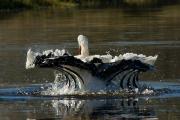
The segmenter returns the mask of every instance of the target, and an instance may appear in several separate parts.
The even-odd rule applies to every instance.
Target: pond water
[[[143,119],[180,120],[180,61],[179,63],[180,56],[179,52],[180,50],[180,13],[180,4],[167,4],[159,6],[135,10],[130,9],[126,7],[122,8],[81,9],[77,8],[39,10],[17,11],[0,11],[0,65],[1,69],[0,76],[0,119],[5,120],[18,119],[16,120],[33,119],[78,119],[86,120],[93,119],[110,119],[114,120],[119,119]],[[90,44],[90,54],[105,54],[109,53],[113,55],[117,55],[129,52],[148,55],[159,55],[158,59],[155,65],[157,70],[153,72],[148,72],[141,75],[140,79],[147,84],[161,89],[164,88],[168,88],[175,91],[163,95],[122,97],[117,96],[111,97],[102,96],[100,97],[86,97],[82,98],[57,96],[37,96],[25,95],[27,96],[16,95],[17,89],[23,88],[32,90],[45,83],[50,83],[54,81],[54,74],[53,70],[47,69],[35,69],[25,70],[26,53],[29,48],[31,48],[36,51],[41,51],[47,49],[66,49],[71,53],[76,55],[78,46],[77,37],[80,33],[88,36]]]

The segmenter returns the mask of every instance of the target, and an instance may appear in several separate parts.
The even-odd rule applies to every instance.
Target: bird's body
[[[66,77],[68,81],[69,86],[75,85],[73,86],[78,89],[92,90],[96,90],[107,89],[107,87],[112,85],[116,87],[117,88],[125,89],[125,88],[129,89],[138,88],[138,76],[140,72],[145,72],[153,69],[154,62],[156,61],[157,57],[158,56],[151,56],[147,57],[143,55],[139,55],[131,53],[129,53],[122,55],[116,56],[114,57],[110,55],[94,55],[90,56],[89,54],[88,43],[88,38],[82,35],[78,35],[78,41],[80,49],[80,55],[74,56],[73,56],[69,54],[63,50],[59,50],[41,53],[34,53],[33,51],[29,50],[27,54],[26,68],[40,67],[41,68],[52,68],[57,69],[63,73]]]

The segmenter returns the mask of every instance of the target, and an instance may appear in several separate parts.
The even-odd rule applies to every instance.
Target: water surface
[[[168,4],[149,8],[145,10],[134,11],[128,8],[113,8],[93,9],[89,8],[77,9],[78,8],[70,9],[31,10],[22,12],[0,11],[0,68],[1,66],[0,79],[1,92],[0,101],[0,119],[8,120],[11,119],[60,119],[118,119],[146,119],[144,118],[176,120],[180,119],[180,97],[179,93],[180,79],[180,64],[179,60],[180,42],[180,13],[180,4]],[[32,91],[35,85],[54,82],[54,71],[50,69],[37,69],[25,70],[26,53],[29,47],[36,51],[41,51],[45,49],[67,49],[70,53],[75,54],[77,53],[77,35],[82,34],[88,36],[90,43],[90,54],[105,54],[109,53],[113,55],[117,55],[130,52],[148,55],[154,55],[158,53],[159,57],[156,63],[157,69],[156,71],[142,75],[140,79],[146,82],[151,83],[153,87],[166,88],[174,88],[177,92],[158,96],[147,96],[124,98],[120,97],[116,98],[107,98],[104,96],[101,98],[65,98],[59,97],[28,96],[4,95],[3,92],[11,91],[10,92],[21,87],[29,87]]]

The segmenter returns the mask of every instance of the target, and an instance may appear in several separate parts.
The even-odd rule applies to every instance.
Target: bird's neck
[[[81,55],[82,57],[86,57],[89,56],[89,51],[88,46],[81,46]]]

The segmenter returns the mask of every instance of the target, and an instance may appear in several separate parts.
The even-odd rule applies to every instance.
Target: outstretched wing
[[[113,81],[114,82],[119,86],[122,88],[130,88],[128,89],[134,88],[138,88],[138,77],[140,72],[144,72],[152,70],[154,70],[154,66],[144,63],[138,60],[123,60],[115,62],[111,63],[108,63],[102,64],[98,66],[96,75],[106,81],[107,83],[108,84]]]
[[[80,68],[82,69],[91,70],[95,69],[95,66],[93,64],[87,63],[84,62],[79,59],[76,58],[72,56],[66,55],[62,55],[64,56],[55,57],[39,56],[36,57],[35,62],[34,61],[35,66],[39,67],[54,68],[60,68],[64,66],[62,65],[67,65]]]

